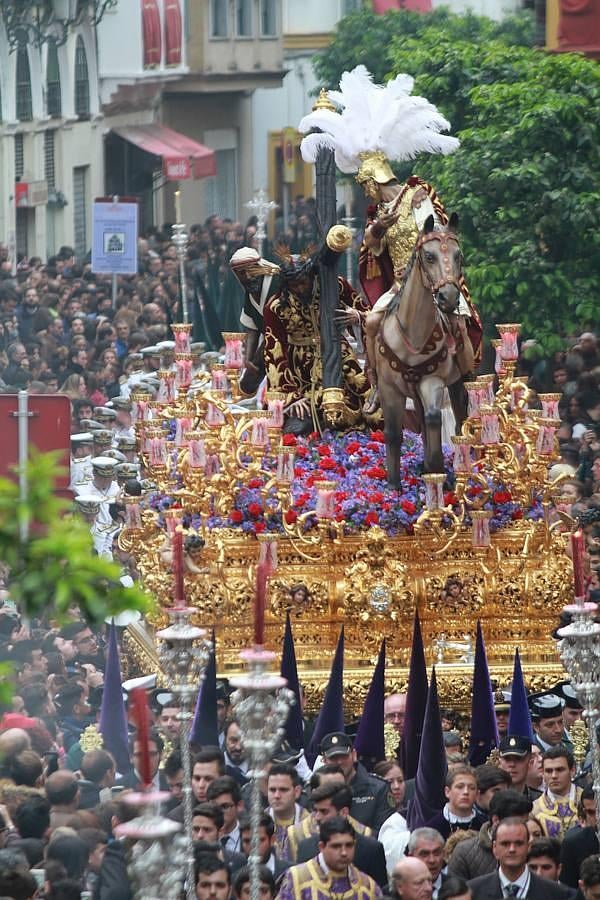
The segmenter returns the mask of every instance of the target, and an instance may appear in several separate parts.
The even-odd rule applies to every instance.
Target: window
[[[50,40],[48,47],[47,68],[47,112],[50,117],[60,117],[62,110],[60,73],[56,43]]]
[[[83,166],[73,168],[73,213],[74,235],[74,246],[77,258],[83,259],[88,251],[87,240],[87,202],[86,195],[87,167]]]
[[[50,129],[44,132],[44,173],[49,191],[56,187],[55,181],[55,134],[54,130]]]
[[[236,0],[236,35],[240,37],[247,37],[252,36],[252,0]]]
[[[358,10],[362,9],[363,5],[363,0],[342,0],[342,16],[348,15]]]
[[[26,44],[19,44],[17,51],[16,68],[16,115],[18,120],[23,121],[31,121],[33,117],[32,110],[32,99],[30,69],[27,48]]]
[[[270,37],[271,36],[277,36],[277,17],[276,0],[261,0],[260,14],[261,16],[261,35]]]
[[[15,172],[15,180],[20,179],[24,173],[24,135],[21,133],[15,135],[14,142]]]
[[[224,38],[228,36],[228,3],[224,0],[211,0],[211,37],[216,38]]]
[[[220,216],[236,219],[237,215],[237,152],[235,148],[229,149],[216,150],[217,176],[205,179],[205,192],[206,208]]]
[[[77,39],[75,58],[75,112],[78,117],[83,118],[89,117],[90,111],[89,77],[88,72],[87,58],[84,44],[80,35]]]

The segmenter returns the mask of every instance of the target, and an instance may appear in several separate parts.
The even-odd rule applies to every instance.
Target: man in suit
[[[585,900],[600,900],[600,860],[597,855],[592,855],[585,860],[582,864],[579,885],[580,896]]]
[[[312,815],[319,827],[325,822],[338,816],[348,820],[352,797],[352,790],[346,785],[340,786],[334,783],[329,783],[316,788],[311,794]],[[354,865],[361,871],[370,876],[383,889],[388,883],[385,855],[382,843],[357,832],[354,856]],[[296,859],[299,864],[317,857],[319,850],[319,836],[315,834],[300,841],[298,845]]]
[[[280,859],[276,854],[274,843],[275,824],[268,814],[262,813],[258,828],[258,853],[261,865],[266,866],[273,875],[277,884],[290,865],[289,861]],[[251,823],[249,817],[240,818],[239,824],[241,839],[241,850],[249,858],[251,851],[251,840],[252,836]]]
[[[507,818],[499,823],[494,831],[492,839],[492,851],[498,863],[498,868],[496,872],[476,878],[468,882],[473,900],[502,900],[502,898],[515,898],[522,900],[565,900],[571,896],[567,889],[563,886],[537,876],[528,869],[527,862],[529,835],[526,825],[518,818]]]
[[[168,786],[163,770],[159,768],[164,747],[163,739],[157,730],[151,728],[148,740],[148,752],[150,767],[151,785],[153,790],[168,791]],[[117,784],[125,789],[139,790],[141,786],[141,774],[139,770],[144,751],[141,743],[134,737],[131,742],[132,756],[134,768],[118,780]]]
[[[598,840],[596,829],[596,802],[592,788],[585,788],[580,799],[578,808],[579,824],[567,831],[561,845],[561,869],[559,880],[573,889],[578,887],[580,869],[583,862],[587,857],[600,852],[600,844]]]
[[[426,865],[430,873],[432,881],[432,897],[436,900],[438,894],[447,875],[447,868],[445,862],[444,851],[445,841],[441,834],[433,828],[423,827],[414,830],[411,834],[406,850],[406,855],[418,859]]]
[[[543,753],[552,747],[562,743],[566,743],[563,718],[563,711],[566,703],[562,698],[551,692],[529,696],[529,703],[534,731],[534,742]]]
[[[224,816],[222,811],[216,804],[207,802],[196,805],[192,812],[192,838],[194,842],[205,842],[218,847],[219,858],[223,859],[229,871],[232,875],[247,863],[246,858],[243,854],[222,848],[218,838],[224,823]]]

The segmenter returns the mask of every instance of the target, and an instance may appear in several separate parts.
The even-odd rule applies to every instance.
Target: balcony
[[[209,92],[245,90],[280,86],[284,75],[281,0],[202,0],[189,5],[189,30],[187,46],[187,59],[190,74],[177,84],[177,90],[205,91]]]

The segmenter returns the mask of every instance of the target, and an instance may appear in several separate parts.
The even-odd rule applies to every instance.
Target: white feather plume
[[[360,154],[369,151],[381,150],[390,161],[410,160],[421,152],[448,154],[456,150],[460,144],[457,138],[440,133],[450,129],[450,124],[427,99],[411,93],[414,85],[413,77],[402,73],[385,85],[375,85],[370,74],[364,65],[359,65],[349,72],[344,72],[340,80],[340,91],[328,91],[328,97],[341,111],[318,109],[304,117],[299,124],[299,130],[305,134],[313,129],[321,130],[307,135],[300,144],[304,161],[314,162],[321,146],[334,150],[337,164],[341,171],[350,173],[358,170],[361,163]]]

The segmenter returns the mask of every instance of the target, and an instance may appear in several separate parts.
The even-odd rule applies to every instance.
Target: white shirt
[[[223,834],[221,838],[221,844],[227,850],[231,852],[240,852],[241,840],[239,825],[239,823],[236,823],[235,828],[227,834]]]
[[[530,882],[530,872],[527,866],[516,881],[512,882],[506,877],[500,868],[498,870],[499,877],[504,896],[509,896],[506,889],[508,885],[515,884],[519,886],[518,898],[526,898],[528,893]]]
[[[386,865],[388,873],[390,877],[396,865],[404,858],[405,852],[410,836],[406,820],[400,813],[395,812],[389,817],[385,821],[382,825],[378,835],[378,839],[383,846],[386,859]]]

